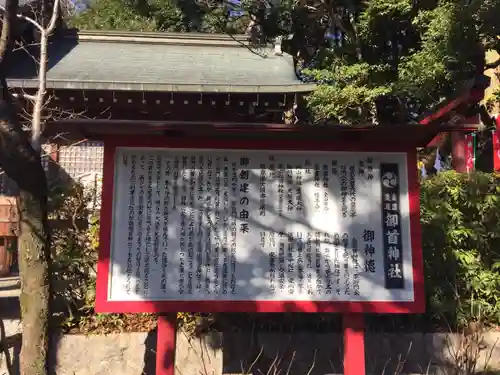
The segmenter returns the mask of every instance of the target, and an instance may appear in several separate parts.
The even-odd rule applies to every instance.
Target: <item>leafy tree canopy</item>
[[[254,42],[268,41],[278,36],[284,36],[284,48],[296,58],[299,75],[304,81],[317,82],[319,87],[306,99],[313,121],[326,123],[330,122],[351,125],[396,121],[408,122],[453,95],[485,70],[485,50],[491,49],[500,50],[500,0],[270,0],[253,0],[240,6],[246,11],[238,17],[229,11],[232,5],[222,0],[96,0],[90,10],[74,18],[75,27],[97,29],[122,29],[126,30],[229,33],[242,33],[249,30]]]

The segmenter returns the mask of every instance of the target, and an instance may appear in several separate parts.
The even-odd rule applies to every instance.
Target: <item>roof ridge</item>
[[[104,42],[151,44],[159,44],[172,45],[228,47],[250,47],[247,36],[241,35],[217,34],[199,33],[182,33],[160,32],[139,32],[123,31],[83,30],[70,30],[64,37],[71,40],[75,38],[81,41]]]

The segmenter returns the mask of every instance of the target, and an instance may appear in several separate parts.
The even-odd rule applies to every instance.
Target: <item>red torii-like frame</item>
[[[458,172],[463,173],[467,171],[466,150],[466,140],[465,136],[467,132],[476,130],[481,120],[478,111],[470,111],[474,114],[467,113],[471,108],[479,103],[484,97],[485,89],[489,86],[490,80],[487,76],[482,76],[475,81],[471,88],[462,94],[446,103],[435,111],[427,115],[418,122],[422,125],[429,125],[439,123],[446,123],[452,128],[456,125],[457,131],[449,131],[452,143],[452,157],[454,169]],[[428,144],[427,147],[438,147],[444,140],[448,132],[443,132],[435,136]]]

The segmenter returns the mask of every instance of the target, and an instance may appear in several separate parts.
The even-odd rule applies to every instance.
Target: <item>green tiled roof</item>
[[[62,89],[136,90],[145,91],[190,92],[278,93],[311,91],[314,86],[302,83],[296,76],[292,56],[285,54],[278,55],[271,49],[255,51],[248,47],[245,42],[225,35],[181,34],[79,32],[78,37],[57,39],[51,43],[47,88]],[[9,84],[14,87],[36,87],[36,66],[32,58],[23,51],[17,51],[17,60],[13,70],[9,73]]]

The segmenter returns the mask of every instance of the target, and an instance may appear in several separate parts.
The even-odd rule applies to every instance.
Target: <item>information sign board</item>
[[[135,312],[140,311],[312,311],[415,312],[423,310],[422,269],[418,215],[419,203],[414,150],[389,152],[341,150],[300,150],[243,148],[234,143],[216,148],[184,147],[180,145],[165,147],[136,147],[134,143],[106,146],[102,222],[102,245],[99,264],[97,309],[103,311]]]

